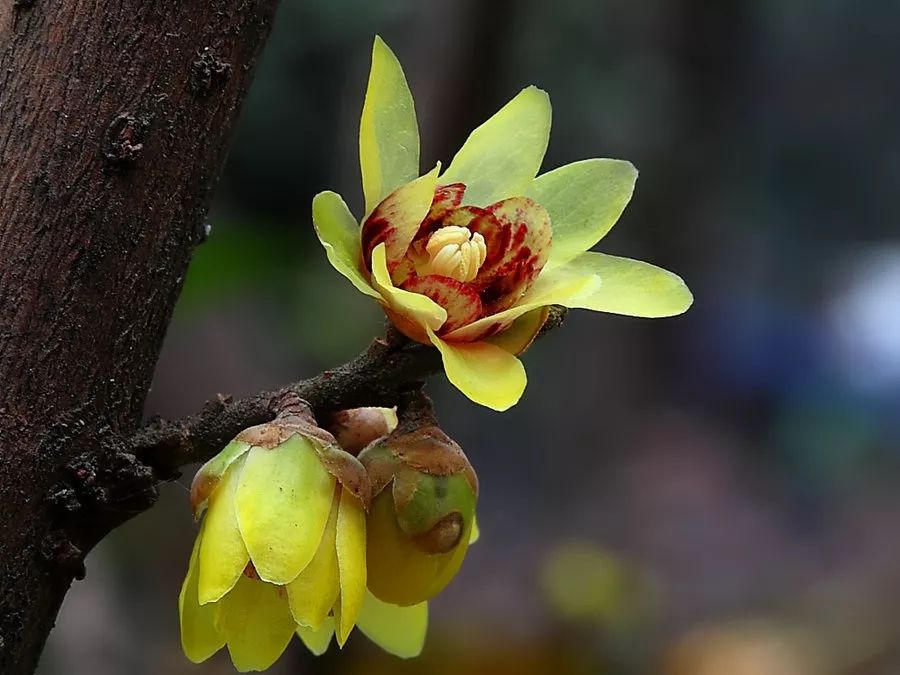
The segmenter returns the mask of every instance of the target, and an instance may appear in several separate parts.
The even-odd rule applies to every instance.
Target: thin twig
[[[235,400],[221,395],[208,402],[199,413],[176,421],[157,420],[141,430],[131,439],[130,450],[140,461],[152,467],[161,479],[176,477],[181,466],[209,459],[245,428],[272,420],[285,402],[301,398],[308,402],[317,416],[340,410],[365,406],[394,406],[403,391],[420,386],[424,379],[441,371],[441,360],[437,349],[406,340],[389,331],[387,338],[375,340],[364,352],[346,364],[308,379],[290,384],[282,388]],[[559,326],[565,315],[565,308],[553,307],[539,336]]]

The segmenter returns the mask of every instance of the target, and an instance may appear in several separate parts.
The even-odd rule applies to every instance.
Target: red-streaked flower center
[[[378,244],[385,243],[388,270],[394,284],[406,290],[427,296],[447,310],[448,318],[437,334],[445,335],[465,325],[513,306],[518,302],[540,273],[549,256],[551,241],[550,219],[546,209],[527,197],[511,197],[484,207],[461,205],[466,188],[463,183],[437,186],[429,213],[413,232],[403,232],[391,222],[398,202],[393,193],[377,206],[363,224],[361,235],[363,267],[370,274],[371,253]],[[428,341],[420,329],[413,329],[405,320],[388,311],[396,326],[415,340]],[[497,325],[490,332],[502,330],[506,325]]]

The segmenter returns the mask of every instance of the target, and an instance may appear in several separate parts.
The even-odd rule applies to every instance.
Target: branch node
[[[433,404],[429,396],[424,391],[422,382],[410,388],[400,392],[397,406],[398,428],[402,430],[412,431],[423,426],[437,425]]]
[[[274,396],[270,405],[270,410],[277,418],[295,415],[306,417],[313,418],[312,409],[309,403],[290,388],[279,392]]]
[[[72,542],[64,532],[57,530],[46,536],[41,544],[41,554],[46,561],[71,572],[75,579],[83,580],[87,574],[84,562],[85,554],[79,547]]]

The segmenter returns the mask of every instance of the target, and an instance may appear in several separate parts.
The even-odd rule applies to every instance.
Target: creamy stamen
[[[419,272],[424,275],[431,274],[449,277],[462,282],[468,282],[473,280],[484,263],[487,253],[485,241],[481,234],[459,226],[445,226],[433,233],[425,246],[428,257],[428,261]]]

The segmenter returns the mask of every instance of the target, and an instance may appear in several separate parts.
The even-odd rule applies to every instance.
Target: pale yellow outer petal
[[[526,386],[527,379],[524,367],[518,358],[501,348],[486,342],[446,342],[429,330],[428,335],[434,345],[441,353],[445,372],[449,381],[474,402],[498,411],[506,410],[518,402]]]
[[[217,604],[216,627],[224,635],[233,664],[239,672],[261,671],[270,667],[284,651],[295,632],[296,625],[290,612],[284,588],[242,576],[234,588]]]
[[[333,617],[327,617],[320,627],[316,629],[310,628],[303,626],[298,626],[296,630],[297,635],[308,649],[316,656],[320,656],[326,652],[334,634],[335,624]]]
[[[692,304],[693,296],[681,278],[671,272],[645,262],[593,252],[588,252],[580,255],[561,268],[574,275],[592,273],[602,282],[590,292],[581,294],[567,302],[566,306],[638,317],[657,318],[673,316],[685,312]]]
[[[365,600],[358,622],[359,629],[371,640],[387,652],[402,658],[410,658],[418,656],[423,648],[427,631],[428,615],[428,603],[424,602],[412,606],[402,607],[383,602],[370,593],[366,593]]]
[[[235,497],[237,518],[244,541],[257,573],[262,580],[283,585],[293,580],[310,563],[318,548],[330,513],[335,481],[322,464],[311,441],[299,435],[295,435],[274,449],[252,448],[247,457]]]
[[[207,506],[208,498],[217,487],[228,467],[238,458],[245,454],[250,448],[250,444],[237,440],[233,440],[219,453],[200,467],[193,480],[191,487],[191,498],[192,508],[195,520],[199,520]]]
[[[480,530],[477,523],[477,518],[473,516],[473,520],[469,538],[469,545],[476,543],[480,538]]]
[[[487,338],[486,341],[503,349],[517,356],[527,350],[545,324],[550,309],[544,306],[525,313],[513,321],[511,325],[500,333]]]
[[[215,628],[214,622],[216,605],[212,603],[200,606],[198,599],[199,551],[203,531],[202,527],[194,544],[190,559],[188,571],[179,595],[179,612],[181,643],[184,652],[188,659],[195,663],[204,662],[225,645],[225,639]]]
[[[359,145],[361,174],[367,214],[387,195],[399,186],[415,178],[418,173],[419,159],[419,136],[413,99],[400,63],[393,53],[380,37],[376,37],[373,45],[372,62],[360,125]]]
[[[556,304],[571,308],[587,309],[648,318],[660,318],[683,313],[692,304],[693,296],[679,276],[645,262],[586,251],[564,265],[544,271],[532,287],[514,307],[478,320],[443,336],[446,340],[455,342],[476,339],[490,326],[511,321],[540,307]],[[505,346],[501,334],[490,340]],[[517,340],[513,339],[509,346],[515,346]]]
[[[548,144],[552,112],[549,98],[546,92],[532,86],[523,90],[488,120],[472,132],[441,178],[441,184],[460,182],[467,184],[464,203],[485,206],[508,197],[523,196],[540,168]]]
[[[458,572],[466,556],[469,545],[472,543],[472,526],[469,531],[463,533],[463,539],[453,551],[451,556],[443,562],[439,574],[435,579],[431,587],[430,594],[432,597],[443,590],[452,580]]]
[[[380,297],[371,286],[360,270],[361,256],[359,225],[340,195],[329,190],[316,195],[313,200],[312,211],[314,227],[320,242],[325,249],[328,260],[335,269],[346,278],[361,292],[376,299]]]
[[[632,196],[638,172],[630,162],[611,159],[590,159],[566,165],[537,177],[525,194],[545,207],[550,214],[552,226],[552,246],[548,266],[552,267],[566,262],[590,248],[606,235],[619,218]]]
[[[485,329],[499,323],[509,323],[532,311],[549,305],[558,304],[567,306],[570,301],[594,290],[600,283],[599,279],[587,272],[567,268],[543,272],[532,287],[515,306],[505,310],[478,320],[449,333],[443,337],[447,340],[455,342],[477,339]]]
[[[431,597],[430,592],[452,554],[430,555],[424,552],[401,530],[397,518],[391,489],[385,489],[371,502],[367,527],[367,562],[369,574],[368,585],[370,591],[383,600],[392,604],[407,606],[417,604]]]
[[[426,296],[394,287],[388,272],[386,261],[385,244],[380,244],[373,250],[372,261],[373,284],[380,293],[386,304],[393,310],[403,315],[422,327],[437,330],[443,325],[447,318],[447,313],[445,309]]]
[[[217,601],[232,588],[241,576],[249,561],[249,555],[240,532],[235,507],[235,496],[247,455],[245,454],[234,461],[225,472],[219,485],[210,497],[208,509],[203,522],[203,528],[198,559],[199,564],[198,577],[198,598],[200,605]]]
[[[341,489],[340,494],[340,502],[337,525],[336,549],[340,574],[340,610],[336,614],[338,621],[336,632],[338,644],[343,646],[358,618],[366,592],[366,514],[359,500],[347,490]]]
[[[317,551],[311,562],[300,573],[295,579],[286,586],[291,611],[298,624],[315,630],[323,625],[340,591],[340,584],[337,554],[335,545],[338,515],[339,500],[334,498],[330,514]]]

